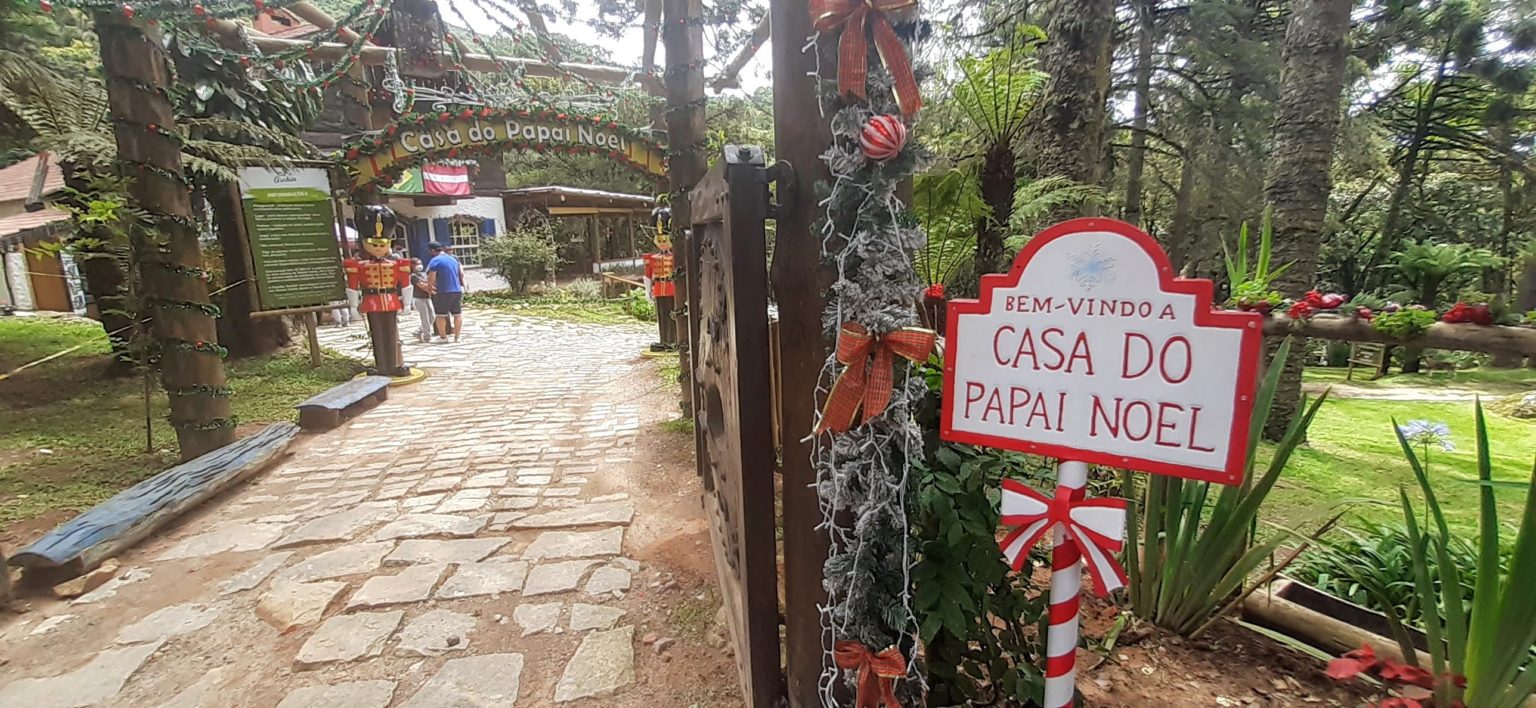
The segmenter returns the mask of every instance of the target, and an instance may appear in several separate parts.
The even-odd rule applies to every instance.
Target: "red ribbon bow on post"
[[[901,113],[908,116],[916,113],[922,105],[911,63],[902,42],[883,13],[909,8],[916,5],[916,0],[811,0],[811,13],[815,29],[820,32],[826,32],[842,26],[838,56],[839,91],[862,99],[866,97],[868,41],[866,25],[872,25],[875,46],[883,63],[894,79],[893,88]]]
[[[837,667],[846,670],[857,670],[857,684],[854,708],[902,708],[894,692],[895,681],[905,676],[907,672],[905,660],[897,647],[893,646],[874,654],[864,645],[857,642],[844,640],[834,643],[834,661]]]
[[[1125,534],[1126,502],[1122,499],[1071,499],[1072,489],[1061,486],[1053,499],[1019,482],[1010,479],[1004,481],[1001,505],[1001,522],[1012,527],[999,543],[1014,571],[1020,570],[1028,558],[1028,551],[1046,532],[1060,524],[1069,542],[1077,546],[1092,573],[1096,593],[1102,597],[1127,585],[1126,573],[1113,556],[1123,548]]]
[[[933,331],[909,326],[880,336],[870,334],[867,328],[855,322],[846,322],[841,328],[837,344],[837,360],[847,366],[832,387],[815,434],[828,430],[841,433],[850,429],[861,406],[863,410],[862,423],[867,423],[886,409],[892,396],[894,357],[900,356],[914,362],[926,360],[938,337]],[[868,362],[871,356],[875,359],[872,368]]]

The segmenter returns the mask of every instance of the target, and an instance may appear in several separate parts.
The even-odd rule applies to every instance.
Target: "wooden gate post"
[[[704,150],[705,127],[703,53],[702,0],[663,0],[661,36],[665,52],[663,73],[666,97],[666,122],[670,157],[668,167],[673,229],[674,253],[685,253],[689,236],[686,229],[692,223],[688,193],[703,176],[707,165]],[[679,336],[680,406],[685,414],[691,415],[694,409],[690,342]],[[682,293],[693,275],[684,267],[676,276],[676,288]],[[690,331],[686,319],[692,312],[678,313],[677,332]]]
[[[814,185],[829,178],[820,156],[831,144],[830,126],[819,112],[815,55],[803,52],[804,39],[813,33],[808,0],[771,0],[772,56],[776,158],[794,168],[798,188],[778,192],[776,243],[770,271],[772,290],[779,310],[780,412],[784,566],[786,679],[790,705],[796,708],[819,706],[818,685],[824,654],[819,608],[827,599],[822,587],[823,565],[828,554],[829,536],[815,529],[821,518],[809,443],[801,441],[812,430],[817,403],[816,390],[829,349],[821,320],[833,274],[821,261],[821,242],[813,227],[820,215]]]

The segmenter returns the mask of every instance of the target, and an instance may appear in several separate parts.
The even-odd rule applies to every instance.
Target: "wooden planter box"
[[[1245,619],[1295,637],[1323,650],[1338,654],[1356,649],[1365,644],[1371,645],[1379,657],[1405,662],[1399,646],[1391,637],[1385,615],[1291,579],[1282,576],[1267,587],[1252,594],[1244,602],[1243,612]],[[1422,666],[1428,666],[1427,641],[1422,632],[1409,627]]]

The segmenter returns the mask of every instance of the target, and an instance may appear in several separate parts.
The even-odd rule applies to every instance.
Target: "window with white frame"
[[[481,226],[479,221],[466,217],[455,217],[449,224],[452,252],[463,265],[480,265],[479,251],[481,239],[480,231]]]

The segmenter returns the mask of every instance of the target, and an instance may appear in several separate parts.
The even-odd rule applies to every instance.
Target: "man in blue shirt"
[[[431,241],[427,247],[432,256],[427,266],[428,289],[431,293],[433,309],[436,316],[435,327],[439,342],[446,342],[449,331],[453,333],[455,341],[459,341],[462,325],[463,270],[459,261],[451,255],[443,244]]]

